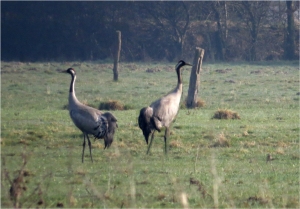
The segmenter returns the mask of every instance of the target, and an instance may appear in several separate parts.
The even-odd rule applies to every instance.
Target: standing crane
[[[75,94],[75,88],[76,72],[72,67],[67,70],[63,72],[68,73],[72,76],[70,85],[69,96],[69,112],[70,116],[76,127],[82,131],[84,139],[83,141],[82,160],[83,163],[84,159],[84,154],[86,139],[87,137],[91,160],[93,162],[91,150],[91,144],[88,134],[92,135],[98,139],[104,139],[105,148],[109,148],[113,141],[115,130],[118,126],[117,123],[117,119],[109,112],[104,113],[96,109],[83,104],[78,100]]]
[[[193,66],[182,60],[180,60],[175,67],[178,79],[177,86],[170,92],[166,95],[159,99],[153,102],[150,106],[142,108],[139,115],[138,120],[139,126],[142,131],[145,138],[147,145],[148,143],[148,139],[151,134],[151,138],[150,143],[147,150],[148,155],[153,141],[154,136],[154,132],[156,131],[160,132],[162,127],[165,127],[165,133],[164,137],[165,147],[165,154],[167,154],[167,139],[170,134],[170,126],[172,122],[175,118],[178,112],[182,93],[182,81],[181,68],[186,65]]]

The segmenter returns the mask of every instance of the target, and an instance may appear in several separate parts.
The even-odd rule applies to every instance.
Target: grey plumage
[[[91,107],[85,105],[79,102],[75,94],[75,88],[76,72],[73,68],[69,68],[69,69],[63,72],[70,74],[72,78],[70,86],[69,95],[69,110],[70,116],[76,127],[82,131],[84,138],[83,142],[82,159],[82,163],[84,160],[84,154],[86,138],[87,138],[89,147],[91,160],[93,161],[92,157],[91,148],[91,143],[88,135],[92,135],[98,139],[104,139],[105,148],[109,148],[113,141],[114,134],[117,127],[117,120],[112,114],[108,112],[104,113],[98,110]]]
[[[173,121],[178,113],[182,92],[182,85],[181,68],[186,65],[192,66],[181,59],[175,67],[176,71],[178,80],[177,85],[173,90],[163,97],[153,102],[150,106],[142,108],[139,115],[138,120],[139,126],[142,131],[145,138],[147,145],[150,134],[151,136],[150,144],[148,146],[147,154],[149,153],[152,143],[154,136],[154,132],[156,131],[160,132],[162,127],[166,127],[164,136],[165,148],[165,153],[167,153],[167,139],[169,135],[170,130],[170,126]]]

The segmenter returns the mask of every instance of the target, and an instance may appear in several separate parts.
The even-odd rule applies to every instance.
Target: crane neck
[[[72,93],[74,92],[75,94],[75,89],[74,89],[76,77],[77,76],[72,74],[71,77],[72,75],[72,79],[71,80],[69,92]]]
[[[182,91],[182,85],[183,87],[182,81],[181,66],[177,67],[176,69],[178,80],[178,81],[177,85],[175,89],[176,89],[176,92],[179,92],[180,95]]]
[[[79,102],[75,94],[75,85],[76,75],[71,74],[72,78],[70,85],[69,94],[69,104],[78,103],[79,103]]]
[[[182,84],[182,79],[181,70],[181,66],[178,66],[176,69],[178,80],[178,85]]]

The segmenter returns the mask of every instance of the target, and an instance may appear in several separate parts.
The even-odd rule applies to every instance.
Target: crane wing
[[[108,130],[108,122],[106,118],[104,116],[100,115],[98,117],[97,124],[94,129],[95,133],[93,133],[93,134],[95,138],[103,138],[106,134]]]
[[[97,138],[102,138],[106,132],[108,124],[106,118],[102,116],[101,112],[89,111],[89,109],[84,108],[86,109],[81,108],[81,109],[70,110],[70,115],[74,123],[81,131],[85,133],[94,135]]]

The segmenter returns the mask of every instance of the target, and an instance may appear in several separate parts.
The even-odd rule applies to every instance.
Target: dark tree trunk
[[[259,25],[256,19],[257,19],[253,13],[249,5],[246,9],[248,9],[249,17],[249,23],[251,40],[250,50],[249,61],[255,61],[256,59],[256,46],[258,31],[258,25]]]
[[[242,3],[243,7],[241,11],[239,11],[241,17],[244,17],[247,25],[249,27],[250,37],[250,47],[248,59],[250,61],[256,61],[257,59],[257,46],[259,31],[261,26],[261,22],[266,18],[270,2],[266,1],[242,1]]]
[[[114,81],[118,81],[118,72],[119,62],[121,47],[121,31],[116,31],[117,34],[117,38],[116,43],[114,49],[114,65],[113,70],[114,78],[113,76]]]
[[[293,15],[295,10],[293,7],[293,1],[286,1],[287,11],[287,29],[286,34],[285,47],[284,58],[287,60],[291,60],[296,59],[295,50],[295,32],[294,34],[295,28],[294,21],[294,17]]]
[[[216,56],[218,60],[224,61],[223,51],[224,47],[222,35],[222,30],[221,19],[219,11],[215,8],[215,14],[217,21],[217,25],[218,31],[217,29],[215,38],[216,46]]]
[[[252,23],[251,38],[251,42],[250,57],[250,61],[256,61],[257,57],[256,59],[256,50],[257,34],[257,27],[256,22],[253,18]]]

